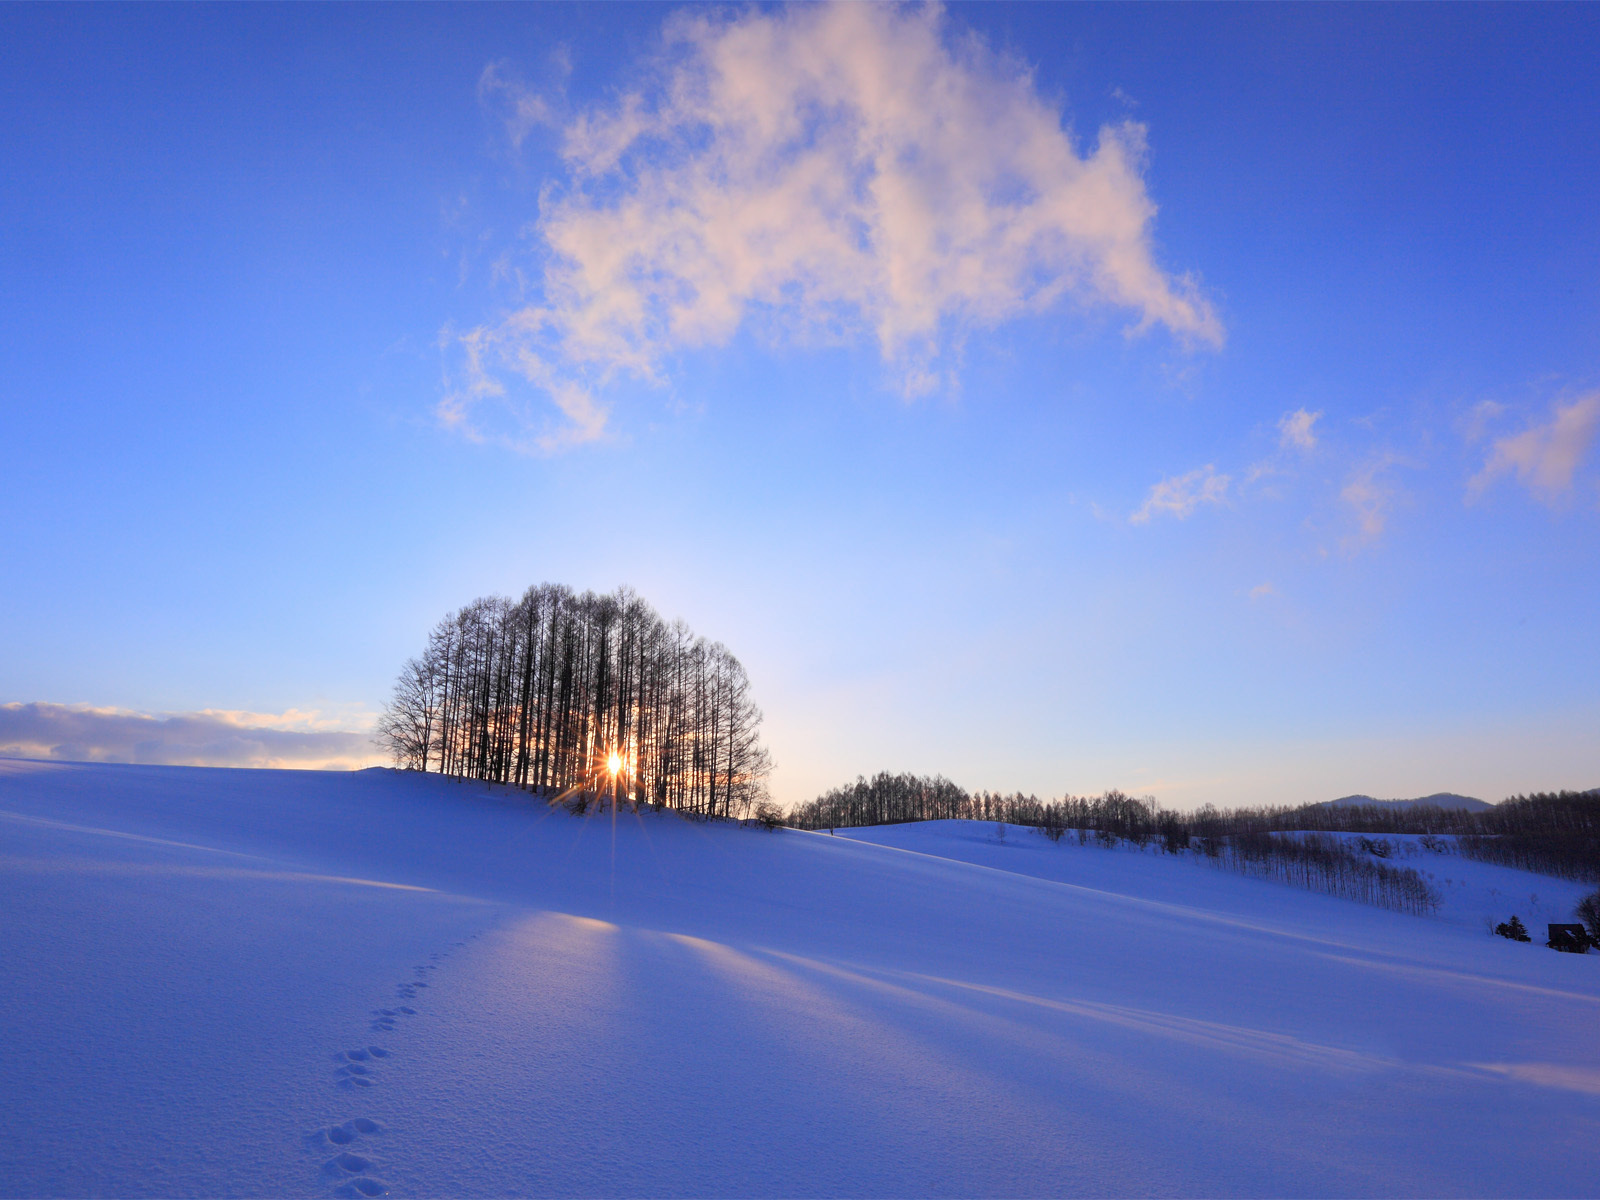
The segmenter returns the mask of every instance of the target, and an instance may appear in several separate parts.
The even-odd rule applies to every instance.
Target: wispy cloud
[[[1323,415],[1320,411],[1311,413],[1302,408],[1283,416],[1277,425],[1280,433],[1279,448],[1285,450],[1293,448],[1300,451],[1309,452],[1317,446],[1317,437],[1314,430],[1315,422]]]
[[[1512,474],[1540,500],[1555,505],[1571,494],[1576,473],[1600,430],[1600,390],[1563,404],[1557,404],[1548,420],[1493,442],[1482,470],[1468,483],[1469,496],[1476,496],[1501,476]]]
[[[1302,408],[1282,415],[1277,424],[1279,436],[1277,448],[1266,457],[1250,465],[1244,472],[1241,479],[1241,487],[1246,488],[1260,480],[1293,474],[1294,467],[1286,459],[1303,457],[1315,449],[1320,442],[1314,428],[1316,423],[1323,415],[1321,411],[1310,412]]]
[[[1161,269],[1151,248],[1155,205],[1144,187],[1145,129],[1132,120],[1100,128],[1093,147],[1080,147],[1025,67],[953,28],[940,7],[834,4],[731,13],[693,9],[668,20],[661,56],[637,91],[565,121],[561,135],[567,180],[543,194],[536,229],[546,255],[539,301],[459,337],[460,371],[440,409],[444,419],[471,436],[489,436],[492,412],[506,413],[523,447],[547,452],[604,436],[607,417],[601,394],[619,376],[659,382],[670,354],[726,344],[744,327],[781,342],[871,337],[899,390],[908,396],[947,387],[963,336],[1025,314],[1105,305],[1132,313],[1134,332],[1160,325],[1186,343],[1221,344],[1222,323],[1194,280]],[[521,94],[497,65],[482,82],[517,140],[550,115],[549,105]],[[511,405],[508,379],[554,403],[547,421]]]
[[[294,710],[279,714],[218,710],[164,714],[149,714],[122,709],[38,702],[0,704],[0,755],[68,761],[121,762],[172,765],[353,769],[385,761],[371,741],[369,732],[336,727],[355,723],[351,718]]]
[[[1213,466],[1209,464],[1183,475],[1166,478],[1153,486],[1142,507],[1129,516],[1130,523],[1139,524],[1147,523],[1154,515],[1166,514],[1182,520],[1190,516],[1199,505],[1220,503],[1225,499],[1230,481],[1230,476],[1217,474]]]
[[[489,63],[479,76],[478,99],[487,107],[498,111],[502,119],[507,138],[513,148],[518,149],[536,127],[555,125],[555,118],[548,100],[508,75],[508,64],[503,60]]]
[[[1387,473],[1401,461],[1392,453],[1382,453],[1368,460],[1350,476],[1340,492],[1340,499],[1352,512],[1356,522],[1356,531],[1342,539],[1345,552],[1352,553],[1378,540],[1387,528],[1389,516],[1398,494],[1398,488]]]
[[[1490,399],[1484,399],[1475,404],[1458,424],[1462,436],[1469,442],[1476,442],[1484,437],[1491,422],[1505,412],[1507,406]]]

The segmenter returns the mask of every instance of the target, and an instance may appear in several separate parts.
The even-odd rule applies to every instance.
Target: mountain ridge
[[[1485,811],[1494,807],[1492,803],[1476,798],[1454,793],[1443,792],[1412,799],[1392,799],[1382,800],[1363,794],[1353,794],[1315,805],[1322,808],[1335,807],[1371,806],[1387,808],[1406,808],[1424,806],[1470,811]]]

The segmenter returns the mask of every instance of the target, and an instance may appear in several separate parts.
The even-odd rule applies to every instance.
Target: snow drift
[[[568,816],[505,790],[379,770],[350,774],[60,764],[0,760],[0,1099],[0,1189],[10,1195],[1218,1195],[1583,1195],[1600,1179],[1600,956],[1564,955],[1487,936],[1473,906],[1497,887],[1509,906],[1526,886],[1554,910],[1577,886],[1456,859],[1441,918],[1406,917],[1156,855],[1111,851],[968,822],[820,834],[688,822],[668,814]]]

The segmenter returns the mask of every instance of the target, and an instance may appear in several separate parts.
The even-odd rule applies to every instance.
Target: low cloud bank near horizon
[[[736,11],[690,9],[668,18],[658,53],[634,74],[640,84],[611,103],[557,116],[561,103],[522,88],[499,62],[485,68],[479,92],[516,147],[540,124],[555,128],[566,178],[542,189],[534,231],[541,256],[536,299],[498,321],[453,335],[463,360],[438,415],[470,438],[492,437],[544,454],[606,436],[605,386],[620,375],[660,383],[675,353],[725,345],[746,327],[777,345],[874,341],[893,388],[909,398],[952,388],[966,335],[1029,314],[1111,308],[1131,317],[1130,333],[1162,326],[1182,344],[1221,346],[1224,325],[1195,278],[1160,266],[1152,239],[1156,207],[1145,185],[1146,130],[1132,119],[1104,125],[1084,141],[1064,124],[1060,103],[1042,94],[1028,65],[990,48],[939,8],[831,4]],[[548,421],[516,400],[513,380],[549,402]]]
[[[329,727],[335,720],[318,713],[293,710],[278,715],[224,710],[154,714],[114,708],[32,702],[0,704],[0,756],[66,761],[195,766],[351,770],[388,762],[372,741],[370,732]]]

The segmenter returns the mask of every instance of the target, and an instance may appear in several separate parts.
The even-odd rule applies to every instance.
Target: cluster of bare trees
[[[860,777],[854,783],[833,789],[810,802],[798,806],[789,814],[788,823],[802,829],[840,828],[944,819],[995,821],[1037,827],[1057,838],[1066,828],[1100,832],[1112,838],[1127,838],[1141,844],[1163,833],[1182,818],[1158,808],[1152,798],[1135,798],[1115,789],[1096,797],[1066,796],[1059,800],[1041,801],[1034,795],[969,792],[941,776],[927,777],[881,772],[870,780]]]
[[[1207,839],[1200,844],[1204,856],[1217,864],[1243,873],[1272,878],[1314,891],[1423,916],[1436,911],[1441,901],[1437,891],[1412,868],[1394,866],[1366,856],[1336,837],[1320,833],[1286,836],[1267,833],[1246,833],[1223,839]]]
[[[548,798],[611,799],[718,817],[741,816],[764,798],[770,760],[757,735],[761,718],[742,665],[724,646],[696,636],[680,621],[666,623],[640,596],[625,588],[603,596],[548,584],[531,588],[519,599],[481,598],[438,622],[421,656],[406,662],[379,726],[379,736],[400,766],[523,787]]]
[[[927,777],[881,772],[869,781],[860,777],[852,784],[833,789],[811,802],[797,806],[789,815],[788,824],[803,829],[844,828],[943,819],[976,819],[971,796],[963,789],[941,776]]]

